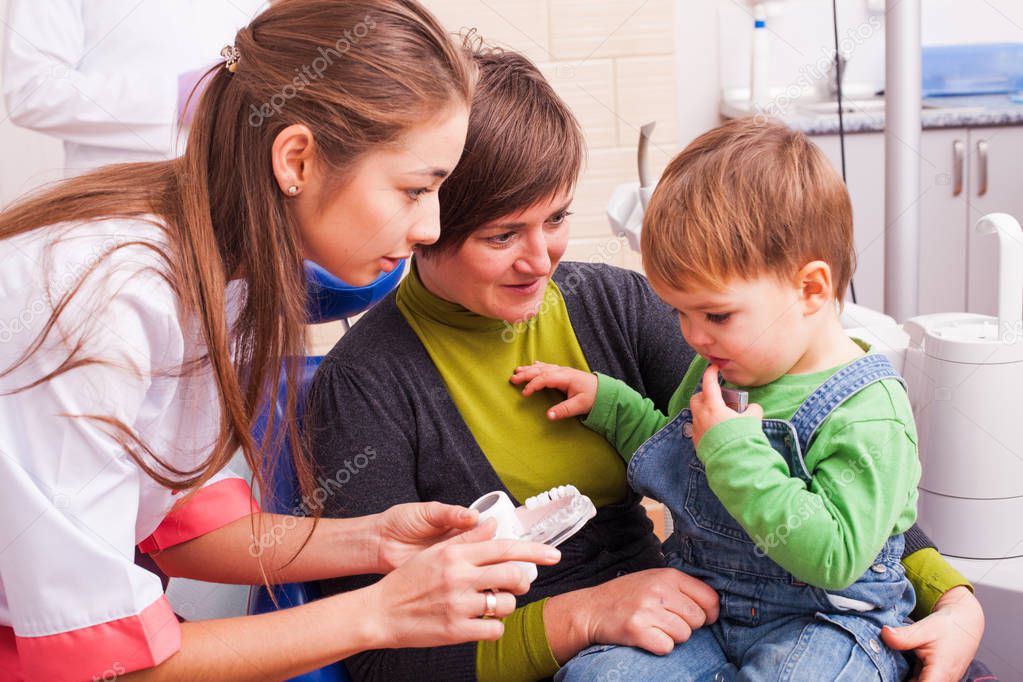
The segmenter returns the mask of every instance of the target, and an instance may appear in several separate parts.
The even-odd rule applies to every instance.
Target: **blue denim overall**
[[[663,547],[670,565],[710,584],[720,595],[720,618],[715,624],[696,630],[690,639],[662,658],[636,648],[600,645],[583,651],[558,672],[557,680],[767,680],[902,680],[909,668],[901,653],[888,649],[879,637],[882,625],[901,626],[914,605],[914,594],[900,563],[904,544],[902,535],[890,537],[870,568],[850,587],[833,593],[802,583],[766,556],[712,493],[692,440],[693,423],[690,409],[685,409],[639,448],[628,465],[629,484],[638,492],[664,503],[672,514],[675,530]],[[819,428],[837,407],[868,385],[891,377],[905,384],[883,355],[869,354],[838,370],[806,399],[790,420],[763,419],[763,430],[773,448],[785,458],[791,475],[809,484],[811,480],[803,459]],[[784,542],[781,528],[772,541]],[[760,540],[770,550],[771,538]]]

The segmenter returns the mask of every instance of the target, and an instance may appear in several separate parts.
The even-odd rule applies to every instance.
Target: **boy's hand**
[[[528,396],[540,390],[548,388],[559,390],[567,394],[568,399],[553,406],[547,411],[548,419],[555,420],[588,414],[593,407],[598,387],[598,380],[596,375],[571,368],[536,361],[532,365],[517,367],[510,380],[515,385],[526,383],[522,394]]]
[[[694,445],[698,445],[699,441],[706,432],[719,423],[732,419],[742,417],[754,417],[761,420],[763,416],[763,409],[757,404],[751,403],[744,412],[738,413],[727,406],[723,399],[718,381],[718,369],[716,365],[711,364],[704,373],[702,380],[702,391],[694,394],[690,400],[690,409],[693,415],[693,437]]]

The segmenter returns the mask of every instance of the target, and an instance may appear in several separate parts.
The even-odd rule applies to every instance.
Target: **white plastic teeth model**
[[[566,540],[583,527],[587,521],[596,515],[596,508],[588,497],[582,494],[572,484],[556,487],[527,499],[524,506],[516,510],[520,522],[525,531],[522,538],[555,546]]]
[[[532,509],[538,506],[548,504],[552,501],[570,495],[581,495],[575,486],[568,485],[557,486],[532,497],[528,498],[525,502],[526,509]]]

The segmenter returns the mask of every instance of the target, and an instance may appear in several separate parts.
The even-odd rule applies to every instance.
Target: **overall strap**
[[[906,389],[906,383],[883,354],[870,353],[857,359],[839,370],[818,387],[797,410],[790,421],[798,436],[801,453],[806,454],[818,430],[835,409],[861,390],[874,383],[887,379],[896,379]]]

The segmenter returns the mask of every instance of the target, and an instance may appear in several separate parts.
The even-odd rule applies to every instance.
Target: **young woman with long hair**
[[[282,372],[295,388],[295,358],[302,356],[306,296],[302,261],[309,258],[352,285],[366,284],[439,234],[437,189],[461,156],[476,73],[470,59],[414,0],[281,0],[240,31],[206,80],[183,157],[173,161],[109,166],[32,195],[0,213],[0,533],[0,678],[33,680],[124,679],[282,679],[366,649],[438,645],[500,637],[504,617],[528,586],[512,560],[551,564],[559,555],[543,545],[490,541],[494,529],[461,507],[434,503],[402,505],[355,520],[321,519],[315,503],[306,519],[260,514],[245,483],[224,470],[239,449],[259,481],[274,442],[256,443],[250,429]],[[268,615],[180,624],[165,599],[158,577],[134,564],[136,546],[171,576],[240,583],[310,580],[359,573],[388,574],[373,587]],[[320,499],[301,447],[295,465],[306,499]],[[299,443],[293,397],[277,430]]]

